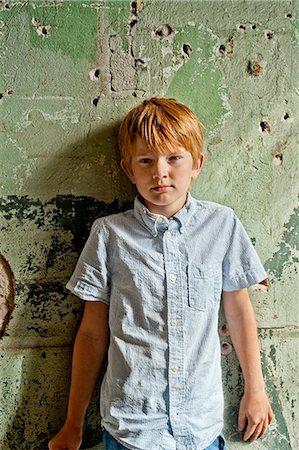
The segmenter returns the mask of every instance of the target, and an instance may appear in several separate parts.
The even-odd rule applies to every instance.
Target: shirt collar
[[[162,232],[167,230],[172,231],[177,231],[182,233],[187,225],[192,215],[195,203],[195,199],[188,192],[186,203],[175,215],[170,218],[164,216],[159,214],[155,214],[148,210],[148,208],[142,203],[142,199],[139,195],[135,198],[134,205],[134,214],[137,220],[147,228],[151,232],[154,237],[158,236],[160,230]]]

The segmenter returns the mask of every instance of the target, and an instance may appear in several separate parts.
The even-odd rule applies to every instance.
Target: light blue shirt
[[[101,406],[102,424],[116,439],[129,449],[148,450],[201,450],[209,446],[220,433],[223,427],[223,401],[218,330],[218,313],[222,290],[237,290],[263,281],[267,276],[247,234],[231,209],[211,202],[195,200],[189,193],[185,206],[170,219],[151,213],[137,197],[132,210],[98,219],[94,223],[88,240],[80,257],[73,275],[67,286],[77,296],[86,300],[103,301],[109,305],[109,323],[111,334],[108,356],[108,365],[101,389]]]

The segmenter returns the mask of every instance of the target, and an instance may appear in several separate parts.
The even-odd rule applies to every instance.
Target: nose
[[[153,179],[158,179],[167,178],[168,174],[168,166],[166,160],[161,157],[157,159],[157,160],[153,167]]]

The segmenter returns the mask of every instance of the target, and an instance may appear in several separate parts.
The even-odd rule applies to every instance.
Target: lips
[[[156,186],[151,189],[157,192],[163,192],[169,189],[170,188],[172,187],[169,185],[163,185],[159,186]]]

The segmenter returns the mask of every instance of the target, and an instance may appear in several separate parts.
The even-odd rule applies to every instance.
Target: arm
[[[241,289],[236,291],[223,291],[223,296],[224,310],[233,344],[237,354],[241,367],[244,379],[244,393],[241,400],[238,421],[238,427],[241,432],[245,429],[243,440],[251,442],[258,438],[262,438],[273,418],[273,413],[267,395],[265,391],[260,359],[260,350],[254,313],[248,293],[247,289]]]
[[[66,422],[60,431],[49,443],[49,450],[79,450],[82,440],[84,420],[88,405],[94,389],[109,343],[109,330],[108,319],[109,307],[105,304],[99,301],[95,302],[86,301],[83,317],[76,337],[73,352],[71,382]]]

